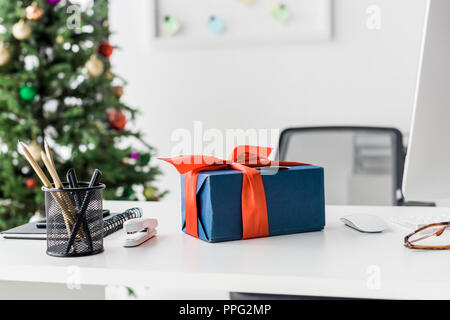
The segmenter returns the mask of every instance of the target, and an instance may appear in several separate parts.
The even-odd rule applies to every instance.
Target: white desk
[[[449,210],[445,208],[369,207],[349,207],[327,206],[327,223],[325,231],[266,238],[210,244],[186,235],[180,231],[180,218],[179,205],[174,203],[128,202],[106,202],[105,207],[114,211],[136,206],[143,207],[146,217],[157,217],[160,224],[158,236],[137,248],[122,248],[121,243],[122,231],[105,238],[105,252],[94,256],[78,258],[56,258],[45,254],[46,241],[0,239],[0,280],[58,283],[66,283],[68,276],[68,266],[79,266],[81,284],[101,285],[149,286],[155,288],[194,290],[210,290],[324,296],[374,298],[450,298],[450,260],[448,251],[415,251],[403,247],[403,238],[407,231],[390,223],[390,229],[380,234],[363,234],[344,226],[338,219],[342,215],[354,213],[373,213],[387,219],[391,216],[415,213],[436,213]],[[377,279],[379,274],[379,288]]]

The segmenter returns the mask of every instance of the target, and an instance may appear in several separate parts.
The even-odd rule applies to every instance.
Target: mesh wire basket
[[[84,182],[79,182],[79,188],[66,188],[66,183],[64,189],[56,189],[42,188],[45,193],[45,206],[47,222],[47,254],[52,256],[65,257],[70,257],[91,255],[103,252],[103,216],[102,211],[103,207],[102,192],[106,185],[102,184],[92,187],[88,187],[88,183]]]

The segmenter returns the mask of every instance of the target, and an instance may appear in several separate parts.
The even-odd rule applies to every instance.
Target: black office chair
[[[401,132],[395,128],[348,126],[328,126],[326,127],[309,127],[291,128],[283,130],[280,136],[278,154],[280,160],[298,161],[315,164],[325,168],[325,188],[327,204],[352,205],[401,205],[403,201],[401,189],[404,161],[404,151]]]

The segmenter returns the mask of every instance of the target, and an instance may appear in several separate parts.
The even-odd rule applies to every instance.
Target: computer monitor
[[[450,0],[428,0],[427,8],[416,91],[415,101],[403,182],[403,192],[406,200],[433,200],[450,199]]]

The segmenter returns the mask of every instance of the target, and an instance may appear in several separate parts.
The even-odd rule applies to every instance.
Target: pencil
[[[55,167],[51,150],[49,146],[45,140],[44,145],[45,153],[41,150],[41,157],[54,182],[55,186],[59,189],[63,189],[64,187],[60,179]],[[70,216],[71,226],[73,226],[77,215],[77,211],[67,193],[61,192],[60,195],[62,200],[66,205],[67,211],[66,213]],[[84,236],[84,228],[80,229],[81,236]]]
[[[48,155],[42,151],[41,152],[41,158],[50,174],[57,189],[63,189],[63,185],[57,173],[55,168],[53,166],[50,159],[46,156]]]
[[[52,184],[43,171],[34,159],[31,154],[26,144],[19,141],[19,143],[22,148],[25,157],[40,179],[43,184],[46,188],[52,188]],[[67,213],[63,201],[59,197],[57,193],[51,192],[52,196],[62,210],[63,212],[64,221],[68,234],[70,235],[71,224],[73,224],[73,220],[71,218]]]
[[[69,219],[71,228],[74,226],[76,214],[76,210],[72,203],[72,202],[67,193],[61,192],[59,194],[63,203],[66,205],[60,208],[63,210],[63,214],[65,213]],[[56,170],[52,165],[47,154],[41,151],[41,157],[54,182],[55,186],[59,189],[63,189],[63,185],[60,179]],[[80,231],[82,237],[85,234],[82,228]]]
[[[46,188],[52,188],[52,185],[42,170],[36,162],[29,151],[27,146],[22,142],[18,142],[21,146],[25,156],[27,160],[34,170],[40,179],[43,184]]]
[[[46,140],[44,138],[44,148],[48,158],[49,158],[50,161],[53,167],[56,171],[56,168],[52,153],[50,148]]]

